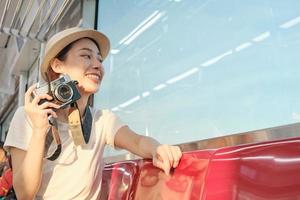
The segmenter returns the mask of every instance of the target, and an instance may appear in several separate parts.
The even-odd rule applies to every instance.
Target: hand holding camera
[[[26,113],[30,119],[32,124],[32,128],[35,130],[40,130],[46,133],[47,130],[49,126],[48,118],[48,114],[55,118],[57,117],[57,116],[53,109],[58,109],[60,106],[54,103],[50,102],[50,101],[54,98],[47,94],[40,95],[36,95],[32,100],[32,94],[33,92],[36,88],[37,84],[34,84],[29,88],[25,94],[25,103],[24,108]],[[46,102],[40,104],[38,103],[42,100]]]
[[[25,110],[31,121],[34,129],[43,130],[45,133],[49,126],[49,116],[57,118],[55,110],[64,108],[68,105],[76,101],[80,98],[80,94],[76,86],[76,81],[72,81],[68,75],[64,75],[53,81],[41,86],[37,88],[37,84],[32,85],[25,94]]]
[[[56,104],[60,105],[60,108],[64,108],[68,105],[77,101],[81,97],[79,92],[76,86],[77,82],[70,79],[71,78],[67,75],[62,75],[57,79],[51,82],[49,82],[39,87],[35,90],[33,91],[34,96],[37,96],[46,94],[50,95],[53,99],[52,102]],[[39,102],[41,104],[45,101],[41,100],[43,101]]]

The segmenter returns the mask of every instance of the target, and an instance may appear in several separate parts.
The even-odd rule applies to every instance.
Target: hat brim
[[[41,66],[41,75],[44,80],[47,80],[45,73],[50,65],[51,60],[56,57],[58,53],[71,43],[82,38],[90,38],[94,40],[98,45],[100,49],[100,53],[103,59],[104,60],[107,56],[110,50],[110,42],[107,36],[100,32],[95,30],[89,29],[83,29],[76,27],[77,28],[73,28],[73,33],[72,31],[68,33],[60,35],[57,37],[54,36],[52,40],[52,37],[47,44]]]

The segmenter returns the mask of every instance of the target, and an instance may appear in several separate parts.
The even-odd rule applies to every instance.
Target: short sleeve
[[[4,149],[8,151],[10,147],[15,147],[26,151],[28,148],[29,143],[32,135],[32,129],[31,125],[30,120],[26,115],[25,111],[23,106],[17,109],[12,119],[4,145]]]
[[[108,110],[104,110],[103,113],[105,117],[105,123],[104,127],[105,127],[106,140],[106,144],[107,144],[115,148],[114,143],[115,135],[120,128],[124,126],[126,126],[127,125],[123,123],[117,115],[112,112]]]

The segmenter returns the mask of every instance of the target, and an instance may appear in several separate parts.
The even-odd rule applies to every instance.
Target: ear
[[[63,62],[58,59],[59,58],[54,58],[50,63],[50,67],[52,68],[53,72],[58,73],[56,74],[60,74],[63,73],[63,69],[62,65],[63,67]]]

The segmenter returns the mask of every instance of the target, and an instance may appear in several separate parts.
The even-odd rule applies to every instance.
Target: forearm
[[[158,142],[154,139],[150,137],[139,135],[131,130],[126,125],[118,130],[115,136],[115,146],[117,147],[126,149],[135,154],[144,158],[149,158],[153,159],[153,165],[160,168],[164,170],[166,174],[169,174],[170,168],[172,167],[176,168],[182,155],[180,148],[177,146],[163,145]]]
[[[17,194],[18,199],[33,199],[36,194],[39,188],[40,184],[43,164],[44,149],[45,143],[45,135],[44,131],[40,130],[35,130],[32,137],[30,142],[29,147],[23,160],[21,164],[18,169],[18,171],[14,173],[14,178],[13,182],[14,184],[14,188]]]
[[[159,147],[160,143],[153,138],[145,136],[142,136],[139,141],[137,154],[142,157],[145,158],[152,158],[155,151],[158,145]]]

